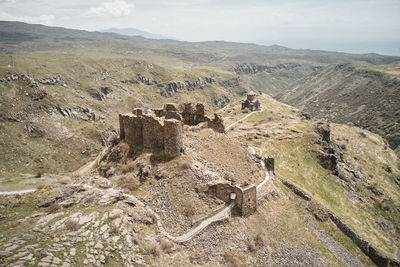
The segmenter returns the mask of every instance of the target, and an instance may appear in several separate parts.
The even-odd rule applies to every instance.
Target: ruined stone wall
[[[166,156],[171,158],[179,155],[183,146],[182,141],[183,129],[182,122],[175,120],[166,120],[157,117],[153,114],[142,114],[140,110],[135,110],[134,112],[142,115],[128,114],[120,114],[119,118],[120,122],[120,138],[128,144],[132,153],[135,153],[143,148],[148,149],[159,149],[164,150]]]
[[[168,119],[170,120],[165,120],[164,129],[164,147],[165,155],[170,158],[174,158],[180,154],[183,146],[182,138],[183,132],[182,122],[175,119]]]
[[[207,122],[207,126],[215,130],[214,131],[223,133],[225,129],[222,118],[216,114],[213,121],[205,115],[205,109],[203,104],[197,103],[194,109],[192,103],[185,103],[180,109],[176,104],[168,103],[161,109],[154,109],[144,112],[144,110],[139,108],[134,109],[131,114],[119,114],[120,132],[120,139],[125,141],[130,147],[132,153],[135,153],[142,148],[149,149],[160,149],[164,150],[166,156],[171,157],[178,156],[183,147],[182,141],[183,135],[183,124],[189,125],[193,126],[203,122]]]
[[[225,131],[225,127],[222,120],[221,116],[215,113],[214,115],[214,119],[212,120],[208,118],[207,119],[207,123],[208,127],[213,129],[215,132],[224,133]]]
[[[275,175],[274,166],[274,158],[272,156],[268,156],[268,157],[263,159],[265,164],[265,166],[268,171],[270,175]]]
[[[240,207],[241,212],[243,217],[246,217],[254,213],[256,210],[257,203],[256,202],[256,186],[252,184],[244,188],[238,187],[241,191],[242,199],[241,203],[236,203],[241,206]]]
[[[232,185],[227,181],[221,181],[223,182],[218,182],[214,184],[210,185],[208,192],[215,195],[219,199],[223,200],[224,202],[228,202],[232,201],[230,197],[231,193],[235,193],[236,197],[234,201],[240,213],[244,218],[252,214],[256,211],[257,199],[256,186],[252,184],[244,187]]]
[[[164,126],[161,120],[160,120],[152,115],[147,115],[145,114],[140,117],[142,121],[142,128],[143,144],[144,148],[152,149],[156,148],[163,149],[164,147]]]
[[[120,132],[124,134],[122,135],[121,133],[121,139],[125,139],[127,144],[131,147],[133,147],[139,145],[143,143],[142,124],[142,122],[140,118],[135,115],[131,114],[126,114],[121,116],[120,117],[120,122],[122,118],[122,124],[123,130]]]

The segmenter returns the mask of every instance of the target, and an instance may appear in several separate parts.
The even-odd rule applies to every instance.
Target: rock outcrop
[[[39,87],[40,84],[45,85],[53,85],[60,84],[65,85],[65,84],[62,80],[61,76],[57,74],[56,76],[46,78],[36,79],[26,74],[14,73],[8,72],[8,76],[6,76],[2,78],[0,78],[0,83],[5,83],[15,81],[21,81],[25,82],[31,87]]]
[[[229,97],[225,95],[221,95],[220,97],[214,100],[214,104],[219,108],[222,108],[228,105],[231,101]]]
[[[255,74],[261,72],[266,72],[270,73],[277,70],[283,70],[281,69],[288,70],[293,69],[298,67],[302,65],[295,63],[284,63],[273,66],[260,65],[252,63],[243,63],[236,65],[233,69],[236,74]]]
[[[193,81],[172,81],[167,83],[165,87],[161,92],[161,95],[165,97],[170,97],[175,93],[179,93],[197,90],[202,89],[215,83],[215,81],[212,77],[208,77],[202,78],[199,77],[197,80]]]

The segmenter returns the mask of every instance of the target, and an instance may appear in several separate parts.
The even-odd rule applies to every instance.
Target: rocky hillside
[[[15,22],[0,22],[0,52],[0,124],[0,147],[2,164],[0,171],[2,176],[13,177],[25,174],[65,172],[74,170],[83,164],[88,157],[93,157],[107,143],[107,139],[117,128],[117,114],[129,111],[135,106],[160,107],[167,102],[181,102],[189,101],[205,103],[207,109],[211,111],[223,107],[241,97],[249,89],[275,95],[288,86],[328,63],[359,59],[374,63],[392,62],[396,57],[373,55],[357,55],[316,51],[291,50],[283,47],[219,42],[191,43],[168,40],[151,40],[139,37],[132,37],[100,32],[89,32]]]
[[[360,117],[361,121],[382,126],[382,136],[396,135],[398,122],[388,120],[398,115],[398,65],[392,63],[400,58],[372,54],[358,55],[222,42],[191,43],[168,40],[151,40],[114,34],[89,32],[11,22],[0,23],[0,265],[77,266],[195,266],[388,266],[399,266],[400,228],[400,173],[397,156],[381,136],[352,125],[312,121],[304,111],[279,102],[265,93],[275,96],[293,84],[302,84],[279,97],[305,108],[326,98],[320,108],[330,107],[338,118],[347,118],[338,107],[347,108],[354,117],[369,111],[369,117]],[[136,154],[130,154],[130,145],[119,139],[118,114],[130,112],[135,108],[159,108],[168,103],[203,102],[209,116],[217,110],[228,130],[222,134],[202,125],[182,127],[183,141],[179,156],[171,160],[164,159],[161,147],[142,152],[140,145]],[[255,212],[242,217],[243,208],[231,200],[230,189],[242,186],[252,188],[254,202],[248,208]],[[264,93],[257,96],[262,109],[253,113],[240,110],[240,101],[249,89]],[[275,173],[267,168],[265,158],[275,158]],[[370,103],[370,99],[378,99],[383,107]],[[226,198],[218,197],[222,191],[230,195]]]
[[[399,63],[390,65],[380,66],[379,67],[362,63],[349,63],[332,65],[316,72],[306,78],[302,79],[298,84],[277,96],[280,100],[300,108],[314,117],[317,118],[339,123],[351,123],[379,134],[387,139],[391,148],[396,149],[400,143],[400,71],[400,67]]]
[[[399,245],[399,186],[396,179],[400,172],[396,165],[397,158],[379,136],[356,127],[322,124],[304,119],[304,113],[264,95],[258,98],[265,111],[252,114],[223,134],[201,127],[185,128],[184,153],[174,160],[166,161],[155,158],[157,151],[142,154],[136,158],[129,158],[125,152],[127,146],[114,139],[113,145],[100,162],[91,172],[74,175],[63,175],[51,184],[41,186],[37,192],[14,196],[0,196],[1,214],[0,237],[1,265],[24,264],[77,266],[82,265],[107,266],[153,266],[168,265],[191,266],[195,265],[214,266],[267,265],[291,266],[375,266],[376,258],[367,256],[364,251],[335,224],[335,218],[339,218],[368,244],[368,248],[378,248],[380,255],[394,259]],[[245,182],[260,184],[265,172],[258,159],[269,155],[275,157],[275,174],[257,192],[257,211],[248,217],[242,217],[234,211],[227,217],[208,226],[184,241],[174,241],[173,237],[184,235],[221,210],[227,204],[215,197],[208,186],[217,180],[239,184]],[[240,103],[235,102],[220,111],[227,124],[237,121],[247,114],[240,111]],[[306,201],[296,195],[301,191]],[[330,212],[337,216],[330,219]],[[253,146],[255,154],[247,146]]]

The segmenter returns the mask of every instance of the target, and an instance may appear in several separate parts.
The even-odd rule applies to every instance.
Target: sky
[[[0,0],[0,20],[17,21],[86,30],[99,30],[111,28],[135,28],[179,40],[192,41],[201,41],[220,40],[271,45],[275,44],[295,48],[327,50],[357,53],[367,53],[372,52],[390,55],[400,55],[400,0],[337,0],[333,1],[323,0],[193,0],[77,0]]]

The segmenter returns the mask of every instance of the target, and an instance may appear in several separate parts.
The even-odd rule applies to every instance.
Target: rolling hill
[[[215,41],[198,43],[150,39],[113,33],[91,32],[17,22],[0,22],[0,265],[127,266],[242,266],[399,266],[400,229],[399,158],[381,136],[356,126],[311,120],[304,111],[277,101],[274,97],[296,105],[316,117],[333,121],[347,122],[354,118],[366,125],[356,124],[389,138],[398,133],[398,90],[399,58],[374,54],[351,54]],[[170,103],[202,102],[209,116],[217,111],[226,125],[233,125],[223,134],[201,125],[182,127],[183,141],[179,156],[171,160],[160,157],[161,152],[158,148],[135,155],[119,136],[119,114],[131,112],[135,108],[158,108]],[[241,217],[234,201],[218,199],[214,182],[236,186],[254,184],[256,211],[248,217]],[[252,113],[241,109],[241,101],[249,90],[257,91],[262,110]],[[275,159],[275,174],[260,160]],[[220,219],[205,225],[216,216]]]
[[[364,128],[379,134],[388,140],[391,148],[396,149],[400,143],[400,80],[399,63],[382,66],[376,66],[360,62],[356,63],[337,64],[329,66],[312,74],[298,82],[293,86],[278,96],[280,100],[300,108],[309,113],[313,117],[339,123],[352,123],[357,126]]]

